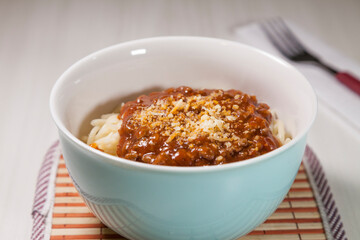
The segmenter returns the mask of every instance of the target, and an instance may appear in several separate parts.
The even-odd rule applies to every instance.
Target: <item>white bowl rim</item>
[[[311,85],[303,75],[293,66],[286,61],[254,47],[242,43],[216,38],[192,36],[161,36],[159,37],[154,37],[129,41],[117,44],[101,49],[86,56],[71,65],[58,79],[51,90],[50,99],[50,111],[53,119],[58,128],[68,139],[81,148],[86,151],[89,151],[99,157],[97,160],[101,161],[105,161],[109,163],[130,168],[134,168],[138,170],[148,171],[176,173],[189,173],[221,171],[256,164],[266,160],[284,152],[293,146],[303,138],[307,134],[315,119],[317,110],[317,98],[314,90]],[[219,165],[203,166],[188,166],[184,167],[178,166],[172,166],[156,165],[133,161],[105,153],[97,150],[91,147],[73,135],[65,126],[60,119],[56,111],[55,100],[56,93],[71,72],[84,63],[90,60],[95,56],[103,55],[117,48],[126,47],[130,45],[137,44],[146,43],[154,41],[160,41],[163,40],[191,40],[210,41],[217,42],[221,44],[230,44],[244,47],[261,54],[297,72],[303,77],[305,85],[308,85],[311,93],[311,100],[313,108],[312,118],[300,133],[288,143],[268,153],[252,158],[241,161]]]

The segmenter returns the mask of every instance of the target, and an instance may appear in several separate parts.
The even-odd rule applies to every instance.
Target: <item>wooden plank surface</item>
[[[1,0],[0,5],[0,105],[2,113],[0,120],[0,239],[29,239],[32,221],[31,214],[37,175],[47,148],[58,138],[57,130],[51,118],[48,105],[50,91],[57,78],[73,63],[88,54],[101,48],[117,43],[140,38],[169,35],[190,35],[234,39],[233,31],[234,27],[262,19],[275,16],[285,17],[338,50],[360,62],[360,33],[357,29],[360,21],[360,1],[356,0],[303,0],[250,0],[228,1],[219,0],[209,1],[175,1],[157,0],[151,1],[129,0],[118,1],[108,0],[99,1],[95,0],[58,1],[54,0]],[[360,189],[359,164],[358,158],[360,154],[358,136],[338,123],[342,121],[320,101],[318,115],[309,137],[309,141],[322,161],[344,222],[349,239],[356,239],[359,235],[360,209],[358,205],[360,198],[360,192],[353,189]],[[339,66],[345,69],[356,71],[351,64],[339,60]],[[339,165],[339,159],[345,163]]]

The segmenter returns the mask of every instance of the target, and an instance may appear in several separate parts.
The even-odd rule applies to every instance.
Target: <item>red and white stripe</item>
[[[42,165],[39,172],[36,188],[35,195],[32,212],[33,222],[33,226],[32,231],[31,240],[40,240],[44,239],[45,226],[45,222],[48,212],[46,208],[45,210],[46,203],[50,200],[48,196],[49,188],[53,188],[54,183],[50,183],[51,171],[54,165],[54,164],[58,162],[59,155],[55,153],[59,152],[59,141],[56,141],[49,149],[46,154]]]
[[[330,228],[331,234],[335,240],[347,240],[345,232],[342,221],[331,192],[326,177],[319,160],[310,147],[307,146],[305,153],[305,158],[308,164],[310,172],[308,172],[313,178],[316,185],[317,190],[321,198],[320,201],[324,207],[327,218]]]

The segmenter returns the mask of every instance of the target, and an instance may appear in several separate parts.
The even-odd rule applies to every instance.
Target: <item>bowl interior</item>
[[[90,128],[90,120],[110,112],[122,102],[134,99],[141,94],[184,85],[196,88],[207,88],[236,89],[257,96],[259,101],[267,103],[272,109],[276,110],[279,116],[284,122],[287,129],[294,138],[308,129],[314,117],[316,109],[316,99],[312,88],[303,76],[291,66],[285,62],[248,46],[224,40],[192,37],[165,37],[140,40],[113,46],[89,55],[75,64],[63,74],[57,82],[51,95],[51,110],[57,125],[77,137],[87,134]]]

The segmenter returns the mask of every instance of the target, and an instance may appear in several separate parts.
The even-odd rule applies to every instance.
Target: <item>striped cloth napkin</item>
[[[33,222],[33,226],[32,231],[31,240],[46,240],[50,239],[51,230],[52,210],[54,204],[55,186],[55,181],[57,168],[61,153],[59,141],[56,141],[48,150],[45,156],[40,170],[38,176],[32,212]]]

